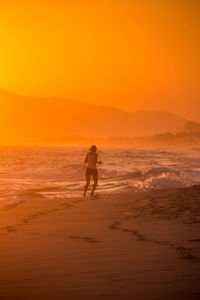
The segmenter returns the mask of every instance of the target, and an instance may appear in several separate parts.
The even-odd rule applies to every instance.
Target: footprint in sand
[[[25,201],[19,201],[19,202],[6,205],[3,209],[4,210],[10,210],[15,208],[21,204],[25,203]]]
[[[196,238],[198,239],[192,239],[188,241],[192,242],[200,242],[200,238]]]
[[[110,228],[108,229],[114,230],[115,229],[119,229],[119,225],[122,223],[120,221],[116,221],[108,227]]]
[[[19,222],[14,225],[10,226],[6,226],[3,228],[4,232],[0,234],[3,234],[18,231],[19,228],[27,224],[37,218],[44,215],[48,215],[60,210],[62,210],[62,208],[54,208],[52,209],[41,211],[36,214],[34,214],[26,216],[19,221]],[[25,202],[26,201],[21,201],[18,203],[10,204],[6,206],[6,210],[12,209],[19,205],[20,204]],[[63,203],[60,205],[64,206],[64,210],[66,208],[72,207],[74,206],[68,203]]]
[[[180,257],[183,259],[190,260],[196,260],[196,257],[194,255],[190,254],[187,254]]]
[[[138,231],[137,230],[120,227],[120,223],[121,224],[119,221],[115,221],[114,223],[109,226],[109,229],[114,230],[116,229],[121,231],[126,232],[130,234],[135,237],[136,240],[139,241],[149,242],[154,244],[167,245],[171,247],[180,252],[180,255],[181,259],[189,260],[197,262],[200,262],[200,258],[196,256],[192,253],[193,249],[191,248],[187,248],[182,246],[178,247],[174,245],[176,244],[169,242],[171,241],[162,241],[154,239],[149,238],[142,234]],[[191,242],[200,242],[200,238],[196,238],[198,239],[193,239],[189,241]]]
[[[141,241],[150,242],[155,244],[170,245],[171,245],[171,243],[167,241],[162,241],[151,239],[146,237],[138,231],[133,229],[126,228],[120,227],[121,223],[120,221],[116,221],[108,227],[110,228],[108,229],[112,230],[116,230],[116,229],[121,231],[126,232],[132,235],[137,241]]]
[[[70,235],[69,238],[72,239],[81,239],[81,237],[77,235]]]
[[[83,237],[84,241],[90,243],[96,243],[101,242],[93,238],[89,237],[85,236],[87,237]]]
[[[188,248],[181,246],[180,247],[176,247],[176,250],[180,252],[181,258],[181,259],[190,260],[198,262],[200,262],[200,258],[195,256],[192,252],[193,249],[192,248]]]
[[[97,194],[95,195],[91,195],[91,199],[95,200],[96,199],[100,198],[101,197]]]
[[[91,237],[85,236],[86,237],[82,237],[78,235],[70,235],[69,237],[70,239],[81,240],[88,243],[96,243],[101,242]]]
[[[135,238],[139,241],[146,241],[148,240],[144,237],[145,236],[141,234],[136,230],[123,228],[119,228],[122,229],[120,230],[131,233],[134,237],[137,237]]]
[[[7,226],[5,227],[8,233],[9,232],[15,232],[16,231],[16,227],[14,226]]]
[[[67,203],[62,203],[61,206],[64,206],[66,208],[74,207],[74,205]],[[58,210],[58,209],[57,208],[57,210]]]

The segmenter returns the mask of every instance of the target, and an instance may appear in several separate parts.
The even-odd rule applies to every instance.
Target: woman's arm
[[[102,161],[98,161],[98,154],[96,154],[96,163],[101,164],[102,164]]]
[[[88,161],[88,153],[85,158],[84,163],[87,163]]]

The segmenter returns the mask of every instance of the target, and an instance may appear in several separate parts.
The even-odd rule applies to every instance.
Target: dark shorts
[[[98,177],[98,174],[97,169],[93,169],[87,168],[86,171],[86,176],[92,176],[90,175]]]

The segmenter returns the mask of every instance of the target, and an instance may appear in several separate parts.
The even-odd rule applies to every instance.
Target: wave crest
[[[140,190],[158,189],[162,189],[179,188],[186,187],[192,185],[192,182],[190,178],[187,177],[185,173],[175,168],[165,167],[156,167],[151,169],[144,173],[144,180],[138,182],[133,185],[136,188]]]

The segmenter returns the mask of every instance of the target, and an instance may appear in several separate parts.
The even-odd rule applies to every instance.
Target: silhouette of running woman
[[[98,177],[97,164],[101,164],[103,162],[99,161],[98,160],[98,154],[96,153],[97,149],[98,148],[94,145],[93,144],[89,150],[89,152],[86,156],[84,163],[87,163],[86,176],[86,184],[84,190],[84,194],[82,195],[86,196],[87,191],[89,187],[90,183],[91,176],[93,176],[94,182],[91,193],[91,196],[94,196],[94,192],[97,186],[98,181]]]

